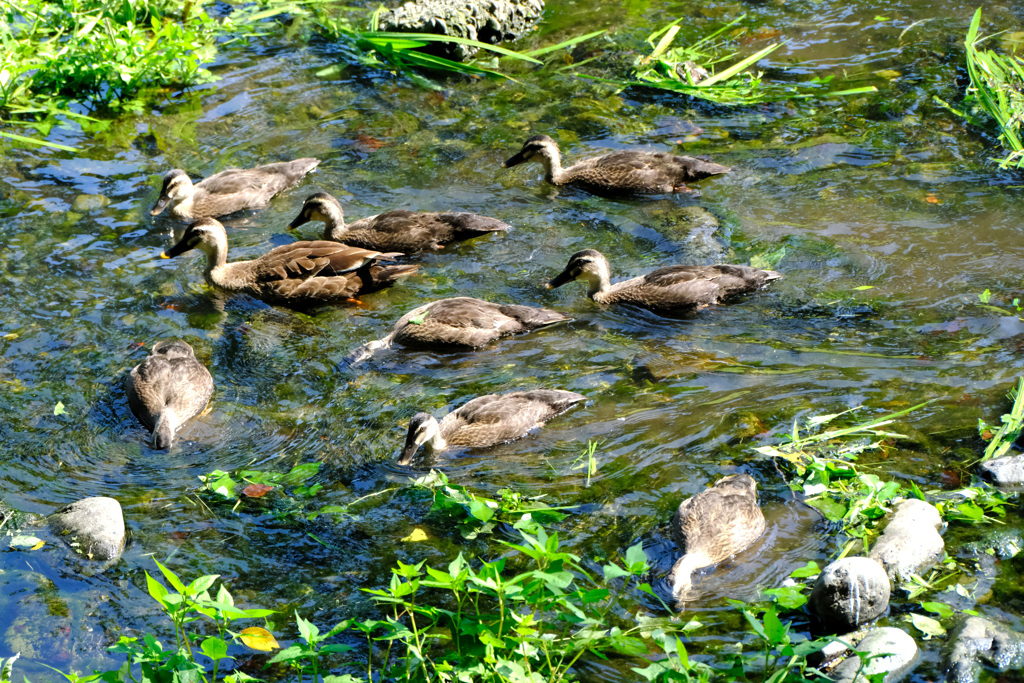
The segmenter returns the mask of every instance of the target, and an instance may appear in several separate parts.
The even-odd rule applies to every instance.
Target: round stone
[[[833,562],[823,569],[812,589],[809,600],[810,607],[823,627],[834,633],[845,633],[882,615],[887,610],[890,594],[890,582],[884,568],[876,561],[866,557],[847,557]]]

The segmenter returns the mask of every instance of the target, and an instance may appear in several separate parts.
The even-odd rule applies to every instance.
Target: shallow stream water
[[[395,561],[446,563],[463,547],[485,557],[501,550],[423,521],[430,502],[407,487],[413,471],[394,464],[410,416],[422,410],[439,416],[476,395],[520,388],[561,388],[584,393],[589,401],[525,439],[486,451],[457,454],[441,464],[452,481],[484,494],[506,487],[574,508],[560,528],[568,549],[586,558],[609,558],[642,540],[657,571],[651,583],[661,591],[675,552],[665,526],[678,503],[728,472],[747,471],[757,479],[770,528],[755,547],[697,581],[695,653],[747,638],[727,598],[753,600],[811,559],[824,564],[843,547],[827,523],[791,496],[778,466],[752,450],[785,435],[793,421],[864,406],[857,416],[870,417],[936,399],[898,424],[907,438],[865,468],[911,480],[927,490],[955,487],[983,450],[975,422],[998,420],[1024,359],[1024,321],[977,305],[983,289],[1004,307],[1019,294],[1024,264],[1024,184],[988,161],[996,148],[931,101],[933,95],[958,103],[964,82],[962,40],[975,6],[952,0],[888,2],[629,2],[618,5],[556,0],[548,4],[545,25],[517,46],[529,49],[598,28],[615,28],[618,43],[640,48],[640,37],[682,15],[693,17],[682,34],[692,39],[745,12],[754,31],[738,47],[752,52],[779,38],[789,42],[760,65],[769,79],[835,76],[835,87],[874,84],[880,93],[818,103],[725,108],[652,91],[624,91],[560,73],[522,74],[518,83],[448,79],[434,92],[386,72],[345,64],[333,45],[273,39],[221,52],[213,84],[173,95],[169,104],[95,134],[59,128],[50,139],[81,148],[78,154],[0,143],[0,478],[6,505],[40,515],[86,496],[115,496],[123,506],[130,536],[123,560],[99,575],[69,570],[61,546],[0,555],[0,658],[21,651],[23,672],[35,681],[54,678],[41,664],[84,670],[117,666],[102,649],[121,634],[166,628],[143,586],[154,557],[186,577],[220,573],[245,604],[299,613],[323,626],[374,610],[359,589],[382,587]],[[228,220],[232,259],[244,259],[295,239],[284,230],[309,193],[324,190],[341,198],[349,220],[393,208],[476,211],[503,220],[515,229],[418,257],[423,272],[354,306],[301,313],[215,292],[202,282],[202,255],[159,260],[181,224],[147,215],[167,168],[184,168],[196,179],[223,169],[309,156],[323,160],[317,172],[262,210]],[[602,250],[619,278],[678,263],[741,262],[785,249],[775,266],[786,277],[760,293],[681,321],[590,303],[578,282],[550,292],[541,288],[583,247]],[[631,147],[709,155],[735,171],[699,184],[700,195],[611,200],[546,185],[539,165],[500,169],[528,135],[554,135],[568,159]],[[547,306],[574,316],[574,322],[468,353],[390,352],[355,370],[341,362],[356,345],[384,336],[402,313],[428,300],[457,295]],[[124,375],[159,339],[187,339],[214,375],[212,411],[184,428],[170,453],[150,450],[120,388]],[[212,506],[197,494],[199,476],[216,469],[282,471],[320,461],[315,509],[392,489],[355,505],[350,518],[283,521],[266,506]],[[1024,610],[1014,562],[1006,561],[983,612],[1020,624]],[[595,70],[638,55],[600,38],[573,51],[577,61],[596,56]],[[946,532],[949,554],[970,553],[969,543],[991,544],[993,528],[959,525]],[[899,600],[888,620],[915,635],[926,653],[914,680],[938,676],[938,648],[902,620]],[[1019,29],[1024,13],[1008,4],[985,7],[985,32]],[[595,680],[628,680],[614,664],[595,664],[584,672]],[[576,460],[596,440],[597,472],[589,481]],[[417,525],[429,531],[427,542],[401,542]],[[1021,522],[1013,515],[1000,534],[1020,534]],[[640,608],[659,615],[657,603],[638,594]],[[105,197],[89,210],[81,195]]]

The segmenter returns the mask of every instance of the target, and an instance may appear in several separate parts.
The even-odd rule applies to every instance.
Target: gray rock
[[[877,561],[864,557],[846,557],[831,563],[822,570],[811,591],[809,604],[822,626],[834,633],[846,633],[878,617],[886,611],[890,595],[890,581],[883,568]]]
[[[981,617],[969,616],[958,622],[950,631],[944,656],[947,667],[947,681],[954,683],[977,683],[983,662],[1001,671],[1024,668],[1024,635],[1005,626]]]
[[[381,13],[379,20],[380,31],[391,31],[426,33],[466,38],[489,44],[495,44],[521,36],[539,20],[544,8],[544,0],[417,0]],[[447,42],[440,51],[444,56],[461,61],[472,57],[477,48]]]
[[[713,214],[700,206],[690,205],[681,207],[676,211],[661,217],[663,224],[658,229],[666,237],[679,243],[683,249],[687,251],[687,260],[702,263],[719,263],[724,261],[726,257],[725,244],[721,237],[719,219]]]
[[[993,459],[985,462],[980,465],[982,475],[998,485],[1019,485],[1024,484],[1024,455],[1014,455]]]
[[[97,195],[83,194],[76,197],[72,204],[71,211],[79,213],[86,213],[90,211],[106,207],[111,203],[110,199],[102,195]]]
[[[47,518],[47,523],[53,533],[62,538],[75,550],[82,555],[92,560],[105,561],[117,558],[123,549],[125,538],[125,527],[121,506],[115,499],[107,497],[94,497],[80,500],[69,505]]]
[[[922,500],[906,499],[897,504],[893,517],[868,555],[882,565],[893,582],[908,580],[912,574],[920,574],[940,561],[945,553],[944,542],[938,532],[943,526],[941,515],[935,507]]]
[[[863,655],[851,655],[834,669],[831,676],[836,683],[868,683],[868,675],[883,674],[882,683],[893,683],[908,673],[918,659],[918,647],[914,639],[901,629],[889,627],[882,627],[873,630],[856,645],[856,650]],[[868,661],[862,663],[862,657]]]

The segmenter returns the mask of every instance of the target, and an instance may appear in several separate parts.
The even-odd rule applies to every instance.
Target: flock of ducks
[[[160,196],[150,213],[155,216],[167,209],[176,218],[193,220],[176,243],[160,255],[170,259],[197,248],[206,254],[205,278],[209,284],[224,291],[244,293],[273,304],[297,307],[359,302],[358,296],[384,288],[417,272],[418,265],[397,262],[408,254],[445,249],[448,244],[510,229],[504,222],[474,213],[390,211],[345,224],[342,204],[324,191],[309,196],[288,228],[293,230],[313,220],[324,223],[323,240],[294,242],[274,249],[253,260],[228,262],[228,233],[215,216],[264,207],[275,194],[300,182],[320,161],[308,158],[244,169],[229,169],[195,184],[180,168],[164,175]],[[571,256],[565,269],[545,285],[551,289],[579,279],[588,283],[588,297],[600,304],[627,304],[660,313],[693,312],[756,290],[782,276],[777,272],[739,265],[670,266],[612,285],[608,260],[597,250],[585,249]],[[566,390],[542,389],[476,397],[439,420],[425,412],[412,417],[398,464],[410,465],[421,448],[429,457],[450,448],[482,448],[517,439],[586,399],[583,395]],[[404,314],[385,338],[364,344],[349,356],[349,363],[358,363],[395,344],[444,350],[474,349],[506,336],[525,333],[569,320],[564,314],[535,306],[499,304],[467,296],[429,302]],[[728,476],[680,505],[671,525],[673,538],[684,554],[671,569],[673,596],[681,602],[690,586],[692,571],[721,562],[752,544],[766,526],[756,499],[756,482],[747,474]],[[690,192],[686,184],[730,171],[723,165],[686,156],[631,150],[585,159],[563,170],[558,145],[548,135],[531,136],[503,168],[535,160],[543,165],[548,183],[570,185],[601,195]],[[213,379],[184,340],[156,343],[150,356],[132,370],[125,381],[130,408],[151,433],[153,449],[169,449],[178,428],[204,410],[213,392]]]

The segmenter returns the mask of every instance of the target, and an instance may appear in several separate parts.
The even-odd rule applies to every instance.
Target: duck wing
[[[511,335],[567,320],[566,316],[547,309],[518,305],[499,304],[469,297],[458,297],[436,301],[425,310],[416,309],[402,318],[396,326],[395,338],[398,342],[434,346],[479,347],[501,337]]]
[[[258,191],[265,185],[266,179],[262,174],[257,173],[250,169],[238,169],[234,168],[222,171],[201,181],[195,186],[197,191],[201,190],[214,195],[226,195]]]
[[[719,561],[745,548],[764,531],[765,523],[763,514],[757,505],[756,498],[746,492],[732,488],[715,486],[683,501],[679,506],[671,523],[671,536],[683,554],[704,553],[715,562]]]
[[[684,188],[684,184],[729,171],[727,167],[695,158],[660,152],[625,150],[581,162],[568,169],[569,182],[577,182],[611,191],[646,193],[674,192]]]
[[[257,282],[283,281],[333,277],[354,271],[380,259],[389,259],[399,255],[393,253],[387,254],[328,241],[303,241],[277,247],[254,261],[253,273]]]
[[[638,303],[663,308],[683,308],[698,307],[719,303],[739,294],[756,290],[772,279],[780,277],[778,273],[743,266],[723,265],[708,266],[674,266],[658,269],[641,278],[623,284],[633,284],[633,299]]]
[[[489,446],[521,437],[534,428],[541,426],[547,420],[586,398],[574,392],[558,390],[535,390],[477,397],[444,418],[439,426],[446,440],[453,445],[474,446]]]

